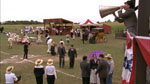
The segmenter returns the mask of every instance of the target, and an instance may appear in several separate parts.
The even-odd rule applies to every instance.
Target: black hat
[[[87,56],[83,56],[82,58],[84,61],[87,60]]]
[[[123,4],[127,4],[131,7],[129,8],[134,8],[134,5],[132,1],[128,1]]]
[[[98,56],[104,58],[104,56],[105,55],[101,54]]]

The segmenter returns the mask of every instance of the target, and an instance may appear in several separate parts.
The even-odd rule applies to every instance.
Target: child
[[[69,40],[69,35],[67,33],[66,38],[67,45],[69,45],[70,39]]]
[[[56,43],[54,41],[51,47],[51,55],[54,56],[56,55],[55,46],[56,48]]]

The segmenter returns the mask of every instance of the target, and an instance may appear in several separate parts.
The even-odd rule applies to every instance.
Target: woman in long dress
[[[56,43],[54,41],[51,46],[51,55],[54,56],[56,55],[56,51],[54,50],[56,50],[55,46],[56,48]]]
[[[100,84],[100,81],[97,74],[95,74],[97,70],[98,62],[96,55],[97,54],[93,54],[93,59],[90,60],[90,67],[91,71],[90,76],[90,83],[93,84]]]

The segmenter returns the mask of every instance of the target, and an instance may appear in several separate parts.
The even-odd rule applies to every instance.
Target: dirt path
[[[19,58],[22,56],[14,55],[10,57],[10,58],[2,60],[0,63],[1,64],[14,63],[33,63],[34,65],[34,61],[37,59],[40,59],[38,58],[45,60],[43,61],[48,61],[46,60],[50,58],[56,61],[58,61],[58,56],[53,56],[47,57],[49,56],[34,55],[30,55],[29,54],[28,59],[24,59],[23,61],[23,58]],[[82,80],[81,79],[81,78],[74,75],[63,72],[61,70],[57,69],[56,71],[59,73],[63,74],[64,75],[78,79]],[[66,57],[66,61],[70,60],[68,59],[70,58]],[[76,58],[79,59],[81,58]],[[8,56],[8,53],[7,54]],[[9,53],[9,55],[10,55],[10,54]]]
[[[0,53],[7,55],[9,55],[12,57],[2,60],[1,62],[0,60],[0,64],[14,63],[26,63],[30,62],[31,63],[35,63],[33,62],[37,59],[44,59],[42,60],[47,61],[47,59],[51,59],[50,58],[57,62],[59,61],[59,59],[58,55],[54,56],[48,56],[42,55],[44,56],[40,55],[28,55],[28,59],[27,60],[23,60],[23,58],[20,58],[24,56],[15,55],[11,55],[9,53],[3,52],[1,51]],[[77,60],[81,60],[82,58],[83,57],[79,56],[75,59]],[[69,57],[67,56],[65,56],[65,61],[69,61]]]

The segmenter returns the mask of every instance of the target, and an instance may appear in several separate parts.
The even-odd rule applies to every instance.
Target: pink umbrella
[[[96,54],[97,59],[98,58],[100,54],[104,54],[104,51],[98,50],[94,51],[92,51],[89,55],[88,57],[91,59],[93,59],[93,55]]]

